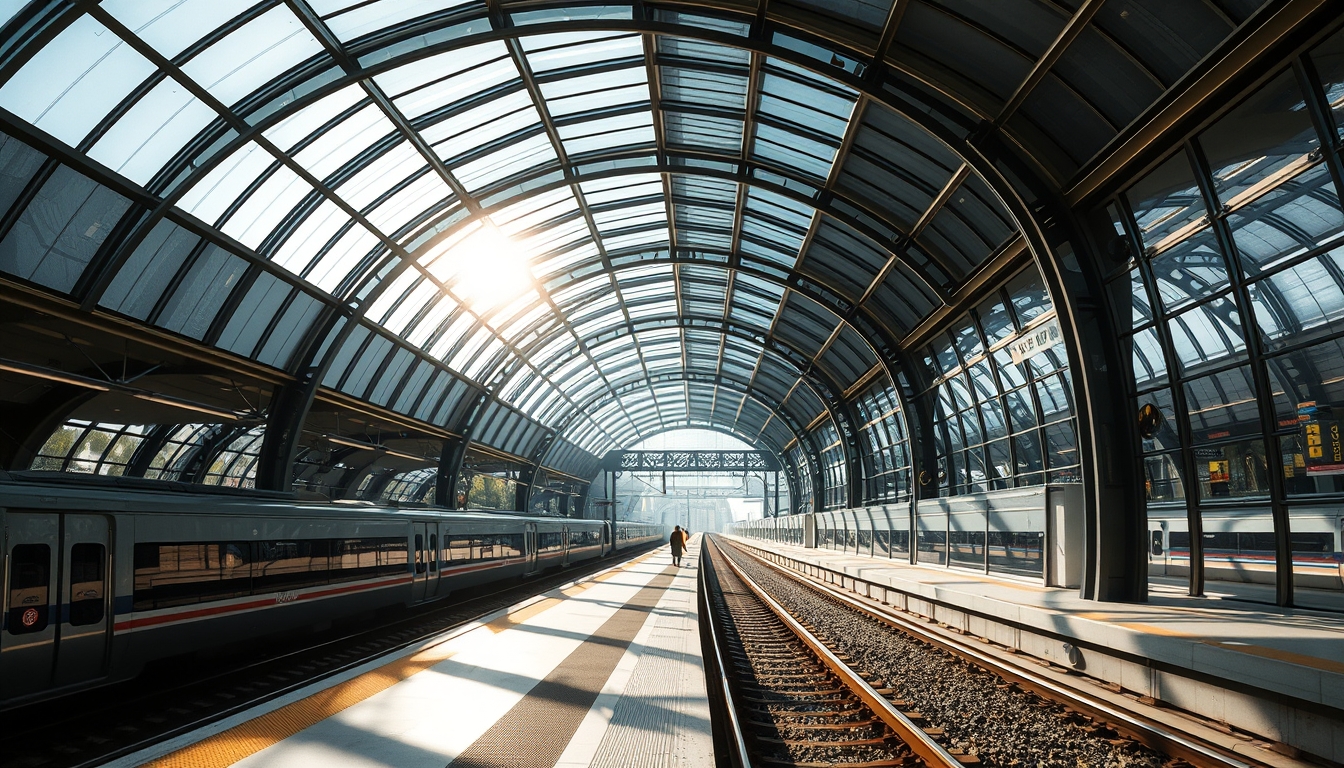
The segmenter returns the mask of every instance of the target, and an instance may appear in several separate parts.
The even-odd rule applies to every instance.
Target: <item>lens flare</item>
[[[526,292],[533,282],[528,262],[517,245],[493,226],[487,224],[462,240],[453,248],[449,256],[454,262],[456,275],[451,287],[452,293],[478,313],[505,304]]]

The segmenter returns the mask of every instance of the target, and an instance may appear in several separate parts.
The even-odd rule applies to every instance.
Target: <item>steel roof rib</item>
[[[499,403],[584,451],[600,452],[682,424],[708,424],[766,441],[808,442],[808,463],[817,461],[808,428],[827,418],[843,434],[856,388],[883,373],[892,388],[897,365],[880,351],[915,332],[1018,235],[991,187],[932,130],[897,111],[881,91],[889,55],[898,71],[946,91],[945,84],[906,60],[901,24],[917,0],[864,10],[864,35],[841,34],[860,12],[821,8],[828,22],[807,31],[790,25],[795,6],[760,0],[744,12],[705,4],[623,5],[572,21],[543,7],[491,0],[428,9],[366,3],[281,0],[190,22],[177,45],[164,43],[153,24],[115,6],[80,0],[41,44],[54,44],[69,26],[87,17],[111,30],[148,71],[71,146],[92,158],[160,84],[177,84],[210,118],[163,159],[158,172],[124,184],[147,212],[81,281],[83,308],[95,311],[107,286],[160,222],[179,223],[283,282],[291,296],[312,296],[349,323],[393,342],[385,362],[406,349],[486,396],[481,413]],[[474,307],[451,262],[454,247],[482,226],[501,228],[527,251],[531,273],[519,296],[493,307]],[[1098,0],[1085,0],[1039,49],[1003,36],[1004,48],[1030,60],[1014,91],[989,110],[995,128],[1008,132],[1031,112],[1036,86],[1055,73],[1073,41],[1096,26]],[[278,42],[242,41],[259,21],[294,18],[299,26]],[[404,381],[359,380],[360,397],[411,388],[409,372]],[[829,61],[782,42],[835,46]],[[908,188],[888,184],[880,201],[864,191],[902,173]],[[258,170],[238,170],[241,156],[256,147]],[[293,56],[282,65],[255,64],[278,51]],[[218,335],[238,297],[211,322]],[[980,19],[947,17],[992,35]],[[981,208],[968,212],[957,205],[977,193]],[[315,350],[322,341],[314,327],[305,343]],[[258,216],[254,231],[234,217]],[[271,195],[277,210],[257,214]],[[323,363],[342,351],[332,342]]]

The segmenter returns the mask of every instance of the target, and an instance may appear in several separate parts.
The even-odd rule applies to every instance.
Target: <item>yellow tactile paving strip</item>
[[[298,733],[416,674],[452,657],[456,653],[445,649],[446,641],[399,660],[393,661],[350,680],[333,686],[160,758],[143,764],[141,768],[224,768]],[[529,619],[562,602],[560,598],[544,598],[483,625],[496,634]],[[567,595],[580,593],[594,582],[610,579],[656,555],[661,550],[655,550],[611,570],[561,591]]]
[[[144,765],[156,768],[216,768],[230,765],[344,710],[452,656],[454,652],[437,645],[407,658],[396,661],[312,695]]]

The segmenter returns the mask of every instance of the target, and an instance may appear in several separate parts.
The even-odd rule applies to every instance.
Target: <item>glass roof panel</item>
[[[85,15],[78,18],[48,43],[0,88],[0,106],[69,145],[76,145],[118,104],[136,87],[155,71],[155,66],[92,17]]]
[[[651,32],[589,30],[536,35],[526,26],[491,31],[492,25],[643,17],[745,36],[751,27],[735,20],[629,5],[540,8],[489,16],[482,0],[298,0],[258,3],[242,0],[110,0],[101,7],[182,69],[161,73],[109,30],[79,13],[0,87],[0,105],[75,147],[87,140],[89,156],[146,189],[180,191],[170,222],[190,215],[258,254],[215,248],[197,270],[185,244],[152,273],[193,270],[192,288],[179,296],[138,298],[126,309],[142,317],[165,301],[163,327],[205,339],[219,308],[229,306],[227,346],[249,355],[260,349],[263,320],[288,317],[270,305],[297,294],[289,283],[267,274],[243,292],[268,308],[254,319],[227,302],[234,281],[257,274],[252,258],[268,259],[339,301],[358,298],[373,323],[488,385],[508,378],[495,394],[541,419],[565,423],[574,441],[597,447],[687,418],[772,432],[769,405],[741,404],[752,379],[781,399],[798,380],[794,362],[762,349],[778,342],[814,354],[837,327],[836,305],[855,300],[883,264],[891,267],[872,297],[873,315],[907,332],[940,306],[938,294],[913,272],[948,264],[946,291],[1011,237],[1012,223],[987,186],[973,173],[893,266],[888,248],[919,217],[961,162],[941,143],[892,110],[869,105],[856,116],[857,91],[831,77],[821,48],[768,30],[764,38],[812,58],[813,71],[760,51]],[[439,407],[414,402],[427,378],[407,351],[381,335],[373,353],[355,351],[329,383],[427,415]],[[517,243],[538,282],[488,309],[462,308],[461,260],[487,238],[484,221]],[[846,383],[867,372],[871,354],[857,329],[844,326],[818,366]],[[870,0],[838,10],[810,0],[782,0],[777,17],[802,19],[815,10],[841,24],[885,18],[888,0]],[[536,426],[506,413],[490,428],[492,444],[522,446],[537,438]],[[821,412],[817,393],[802,388],[783,406],[795,422]],[[332,33],[330,54],[300,21],[306,2]],[[210,268],[223,275],[205,310],[187,306]],[[264,132],[264,139],[231,131],[235,115],[217,115],[215,99]],[[679,380],[682,368],[730,377],[733,386]],[[420,55],[482,31],[501,39]],[[132,278],[119,276],[108,306],[122,306]],[[199,101],[176,77],[192,79],[214,97]],[[641,386],[650,372],[676,380]],[[132,267],[146,274],[154,247]],[[416,265],[398,263],[402,247],[413,252]],[[824,303],[786,292],[787,283]],[[847,52],[835,66],[854,73]],[[724,321],[740,339],[714,331]]]
[[[139,184],[146,185],[178,151],[219,116],[214,110],[197,99],[179,82],[171,78],[164,78],[148,93],[143,96],[103,135],[89,152],[89,156]]]
[[[369,3],[339,1],[311,0],[310,5],[318,12],[324,14],[323,19],[327,26],[341,41],[346,42],[392,26],[404,21],[444,10],[472,7],[484,7],[484,3],[479,0],[435,0],[431,3],[424,0],[379,0]]]
[[[643,47],[640,35],[626,35],[607,33],[568,32],[522,37],[520,41],[531,69],[538,74],[578,66],[589,66],[599,62],[613,61],[625,58],[643,58]]]
[[[322,46],[287,6],[278,5],[248,22],[195,56],[182,67],[183,73],[197,82],[225,105],[232,105],[267,82],[300,63],[323,52]]]
[[[256,4],[255,0],[104,0],[100,6],[166,58],[172,59],[205,36]]]

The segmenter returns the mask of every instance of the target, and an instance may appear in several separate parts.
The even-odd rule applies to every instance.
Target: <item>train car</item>
[[[527,576],[661,540],[661,532],[639,523],[617,523],[613,536],[606,521],[422,508],[401,509],[364,503],[307,503],[279,494],[170,493],[0,478],[0,525],[3,529],[3,625],[0,629],[0,708],[134,677],[148,661],[339,620],[375,621],[378,609],[426,604],[463,588]]]
[[[1203,557],[1206,580],[1273,584],[1275,580],[1275,536],[1271,512],[1267,507],[1249,507],[1205,510],[1201,517]],[[1337,507],[1293,507],[1290,518],[1293,579],[1297,586],[1331,590],[1344,590],[1344,511]],[[1190,572],[1190,532],[1185,508],[1155,507],[1149,509],[1149,573],[1155,576],[1185,577]]]

